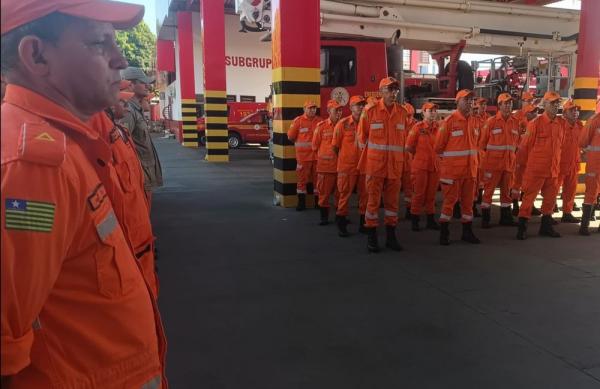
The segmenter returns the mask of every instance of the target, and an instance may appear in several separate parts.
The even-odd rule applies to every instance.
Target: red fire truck
[[[270,135],[268,125],[268,114],[266,108],[266,103],[238,102],[233,103],[228,103],[228,142],[230,148],[238,148],[241,144],[254,143],[264,145],[268,144]],[[198,123],[200,144],[205,145],[204,118],[199,118]]]

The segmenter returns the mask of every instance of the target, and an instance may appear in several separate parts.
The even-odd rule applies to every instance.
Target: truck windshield
[[[320,65],[321,69],[320,86],[325,87],[351,86],[356,84],[356,51],[354,47],[336,46],[322,46],[320,54]]]

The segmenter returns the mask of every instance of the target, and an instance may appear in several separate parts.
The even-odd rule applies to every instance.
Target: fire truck
[[[270,139],[269,124],[269,116],[266,103],[238,102],[227,103],[228,111],[228,140],[229,148],[238,148],[243,144],[254,143],[256,144],[267,145]],[[200,117],[198,121],[199,135],[200,143],[204,146],[206,142],[204,117]]]

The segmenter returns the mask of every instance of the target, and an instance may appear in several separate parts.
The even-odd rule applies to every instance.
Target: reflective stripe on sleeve
[[[516,147],[511,145],[487,145],[486,148],[488,150],[496,150],[500,151],[505,150],[516,151]]]
[[[477,155],[479,151],[472,149],[468,150],[448,151],[444,151],[442,155],[444,157],[456,157],[472,155]]]
[[[105,241],[108,236],[115,230],[118,224],[115,215],[113,211],[111,211],[104,220],[99,223],[96,227],[98,233],[102,241]]]
[[[312,147],[312,143],[310,142],[296,142],[295,145],[296,148],[310,148]]]

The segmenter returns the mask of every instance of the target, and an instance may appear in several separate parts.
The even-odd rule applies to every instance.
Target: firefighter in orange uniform
[[[542,210],[542,221],[539,232],[541,236],[556,237],[561,235],[553,229],[552,213],[559,188],[558,180],[560,168],[561,149],[564,141],[564,127],[562,119],[556,116],[560,105],[560,94],[550,91],[545,94],[543,99],[544,113],[528,124],[527,131],[522,137],[517,156],[519,164],[525,166],[523,181],[523,199],[519,213],[519,225],[516,239],[523,240],[527,239],[527,224],[531,214],[532,206],[540,190],[543,197]]]
[[[328,100],[327,107],[329,118],[318,123],[314,131],[312,142],[312,149],[316,153],[317,159],[316,172],[317,170],[317,190],[319,194],[320,221],[319,225],[328,225],[328,221],[330,202],[330,197],[335,193],[337,178],[337,156],[333,149],[332,143],[335,126],[342,114],[342,106],[335,100]]]
[[[583,207],[583,214],[579,231],[580,235],[590,235],[589,229],[589,225],[597,198],[600,193],[600,113],[597,113],[587,121],[580,138],[580,145],[586,153],[587,160],[586,165],[585,188],[586,186],[585,197]],[[600,226],[597,231],[600,232]]]
[[[527,107],[534,106],[535,108],[534,99],[534,95],[529,92],[522,92],[521,99],[521,109],[512,114],[520,121],[525,123],[525,128],[528,122],[527,115],[530,111],[531,113],[531,108]]]
[[[354,188],[357,187],[357,192],[359,199],[359,210],[361,217],[361,222],[364,222],[364,214],[366,206],[366,192],[364,186],[364,175],[362,185],[357,185],[359,177],[358,163],[361,151],[357,140],[357,126],[366,101],[363,97],[357,95],[350,98],[349,103],[351,115],[339,120],[335,127],[332,142],[333,149],[338,157],[337,174],[337,189],[339,193],[339,197],[338,206],[336,212],[336,219],[339,236],[344,237],[348,236],[347,225],[348,205],[350,197]]]
[[[583,123],[578,119],[580,107],[574,104],[573,100],[568,100],[563,106],[563,116],[565,128],[565,139],[562,147],[560,163],[559,184],[562,188],[562,213],[561,222],[566,223],[578,223],[581,221],[572,215],[574,205],[580,165],[580,151],[579,142],[583,129]]]
[[[500,188],[501,215],[499,225],[512,226],[516,225],[511,215],[511,183],[516,163],[516,151],[520,136],[519,121],[511,115],[513,100],[509,93],[502,93],[497,98],[498,110],[496,115],[488,119],[483,127],[479,142],[479,146],[484,152],[481,169],[484,186],[483,198],[481,203],[482,213],[482,228],[490,228],[492,198],[496,187]]]
[[[423,121],[419,122],[412,126],[407,139],[406,146],[407,150],[413,155],[411,171],[414,188],[410,209],[411,211],[412,231],[420,231],[419,223],[421,214],[424,209],[427,216],[427,221],[426,228],[436,230],[441,228],[435,220],[435,197],[439,183],[439,158],[437,154],[434,150],[434,146],[439,127],[439,123],[437,120],[437,105],[426,101],[422,108]]]
[[[292,123],[287,133],[288,139],[294,143],[296,155],[297,191],[298,198],[297,211],[302,211],[306,209],[306,194],[314,191],[315,196],[315,206],[317,206],[318,196],[318,191],[314,190],[316,182],[316,155],[312,148],[312,140],[315,127],[322,120],[316,114],[318,105],[312,101],[306,101],[303,106],[304,114],[295,118]]]
[[[522,195],[522,180],[525,166],[519,164],[517,158],[517,162],[513,176],[511,194],[513,206],[512,213],[513,216],[518,216],[519,210],[519,202]],[[527,124],[538,116],[537,111],[537,106],[530,104],[521,110],[525,116],[525,120],[520,120],[516,112],[512,115],[520,121],[519,130],[520,132],[518,145],[527,128]],[[533,206],[532,209],[532,215],[538,216],[542,213],[538,209]]]
[[[377,236],[378,214],[382,193],[383,195],[386,232],[386,247],[396,251],[403,250],[397,240],[395,232],[398,219],[399,193],[401,185],[405,155],[405,143],[409,121],[406,111],[401,105],[396,102],[396,96],[399,90],[399,83],[394,77],[386,77],[380,81],[379,88],[382,96],[377,104],[363,111],[358,128],[359,142],[366,144],[358,165],[363,167],[366,175],[366,185],[368,196],[367,208],[365,216],[365,225],[368,237],[367,247],[370,252],[378,252],[379,248]]]
[[[1,3],[2,23],[2,72],[8,83],[5,99],[1,108],[1,295],[1,364],[2,386],[13,389],[48,388],[167,388],[163,373],[165,342],[157,306],[122,226],[126,223],[119,214],[121,185],[111,149],[87,123],[93,115],[116,103],[121,70],[128,65],[115,41],[115,29],[131,29],[143,18],[143,6],[115,2],[85,1],[8,0]]]
[[[405,161],[403,169],[402,185],[401,190],[404,194],[405,208],[405,219],[411,219],[411,210],[410,210],[414,188],[414,184],[412,180],[411,170],[412,154],[408,153],[405,156]],[[415,108],[409,103],[402,104],[403,108],[407,111],[409,118],[409,122],[407,130],[409,134],[411,127],[417,123],[417,121],[414,117],[415,112]]]
[[[475,119],[471,114],[473,106],[473,94],[471,90],[463,89],[456,94],[457,110],[445,119],[438,133],[434,149],[441,156],[440,167],[440,182],[443,194],[443,206],[439,221],[441,225],[440,236],[440,245],[450,245],[449,232],[449,223],[452,216],[454,206],[459,200],[462,212],[461,219],[463,229],[462,240],[471,243],[477,244],[481,241],[475,236],[472,230],[473,212],[473,202],[478,164],[478,156],[477,137],[473,130],[475,124]]]
[[[485,123],[490,116],[487,112],[487,98],[479,97],[474,100],[473,120],[475,124],[473,130],[478,143]],[[482,217],[477,207],[477,204],[481,204],[482,200],[484,184],[481,168],[481,161],[484,155],[484,151],[479,148],[479,165],[477,177],[477,181],[475,186],[476,190],[475,195],[476,198],[473,205],[473,217]],[[455,218],[460,218],[460,215],[455,215]]]

